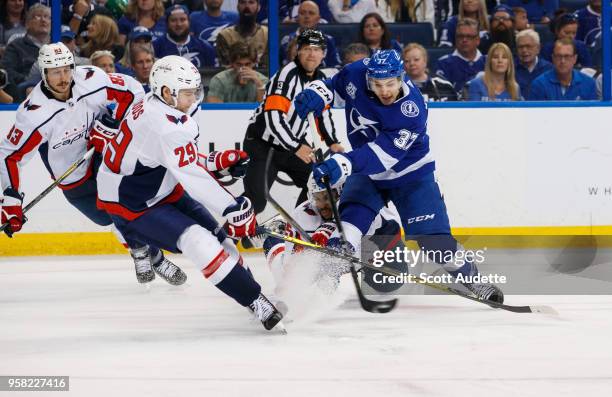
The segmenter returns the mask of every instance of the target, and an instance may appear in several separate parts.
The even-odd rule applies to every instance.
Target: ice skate
[[[155,279],[155,273],[152,268],[148,245],[140,248],[134,249],[130,249],[130,254],[134,260],[136,276],[139,283],[146,283],[150,282]]]
[[[252,302],[248,307],[257,317],[261,322],[266,330],[270,330],[278,325],[280,330],[284,333],[286,333],[284,326],[281,321],[283,317],[282,313],[262,294],[260,293],[259,297]]]
[[[152,266],[153,270],[162,278],[167,282],[172,285],[178,286],[184,284],[187,278],[186,274],[177,266],[172,262],[166,258],[160,250],[157,258],[156,259]]]
[[[481,283],[464,283],[464,286],[469,290],[479,299],[485,301],[489,301],[501,304],[503,304],[504,300],[504,295],[500,288],[493,284]]]

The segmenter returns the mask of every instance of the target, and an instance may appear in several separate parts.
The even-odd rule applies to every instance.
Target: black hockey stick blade
[[[556,310],[549,306],[541,305],[515,306],[497,303],[495,302],[482,300],[456,289],[435,283],[431,283],[417,276],[413,276],[413,280],[418,283],[438,290],[483,304],[496,308],[515,313],[530,313],[554,315],[558,314]],[[349,261],[360,266],[359,272],[364,268],[368,268],[392,276],[397,276],[402,274],[396,270],[388,268],[384,266],[377,267],[369,263],[364,262],[359,259],[343,253],[289,236],[285,236],[269,230],[261,226],[256,233],[265,234],[296,244],[301,245],[307,248],[335,257]],[[392,308],[386,311],[390,311]]]

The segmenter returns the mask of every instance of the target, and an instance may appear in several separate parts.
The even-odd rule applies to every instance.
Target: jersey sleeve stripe
[[[38,147],[42,140],[42,136],[37,129],[26,141],[21,147],[10,155],[5,160],[5,164],[9,174],[9,178],[11,185],[15,190],[19,191],[20,180],[18,163],[22,160],[25,155]]]
[[[135,95],[130,91],[122,91],[111,87],[107,87],[107,99],[111,101],[116,100],[118,104],[116,116],[119,121],[124,118],[125,114],[134,101]]]
[[[289,99],[283,96],[275,94],[276,95],[271,95],[266,98],[264,107],[264,111],[278,110],[284,113],[288,113],[291,103]]]

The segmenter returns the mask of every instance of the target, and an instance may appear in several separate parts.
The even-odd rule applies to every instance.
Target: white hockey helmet
[[[200,74],[197,68],[188,60],[182,57],[174,55],[170,55],[157,60],[152,67],[149,79],[151,90],[154,94],[163,101],[162,90],[164,86],[168,88],[175,103],[166,103],[172,107],[176,107],[179,91],[185,89],[198,89],[198,99],[195,105],[199,106],[203,98],[203,93]]]
[[[38,58],[38,64],[44,84],[50,89],[46,79],[46,70],[48,69],[67,66],[75,67],[74,57],[72,53],[64,43],[59,42],[57,43],[45,44],[40,48]]]
[[[331,202],[330,204],[327,192],[325,188],[321,188],[315,181],[312,172],[309,177],[307,185],[308,191],[307,193],[308,199],[311,205],[322,217],[327,218],[331,218]],[[336,201],[338,200],[341,192],[342,186],[335,186],[332,188]],[[322,214],[321,211],[324,207],[327,214]]]

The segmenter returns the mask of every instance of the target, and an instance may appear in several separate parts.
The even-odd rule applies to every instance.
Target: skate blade
[[[278,331],[279,332],[284,335],[287,335],[288,333],[284,324],[283,325],[283,321],[282,320],[278,322],[273,329]]]
[[[533,313],[536,313],[545,314],[558,316],[559,314],[555,309],[549,306],[530,306],[531,309]]]

